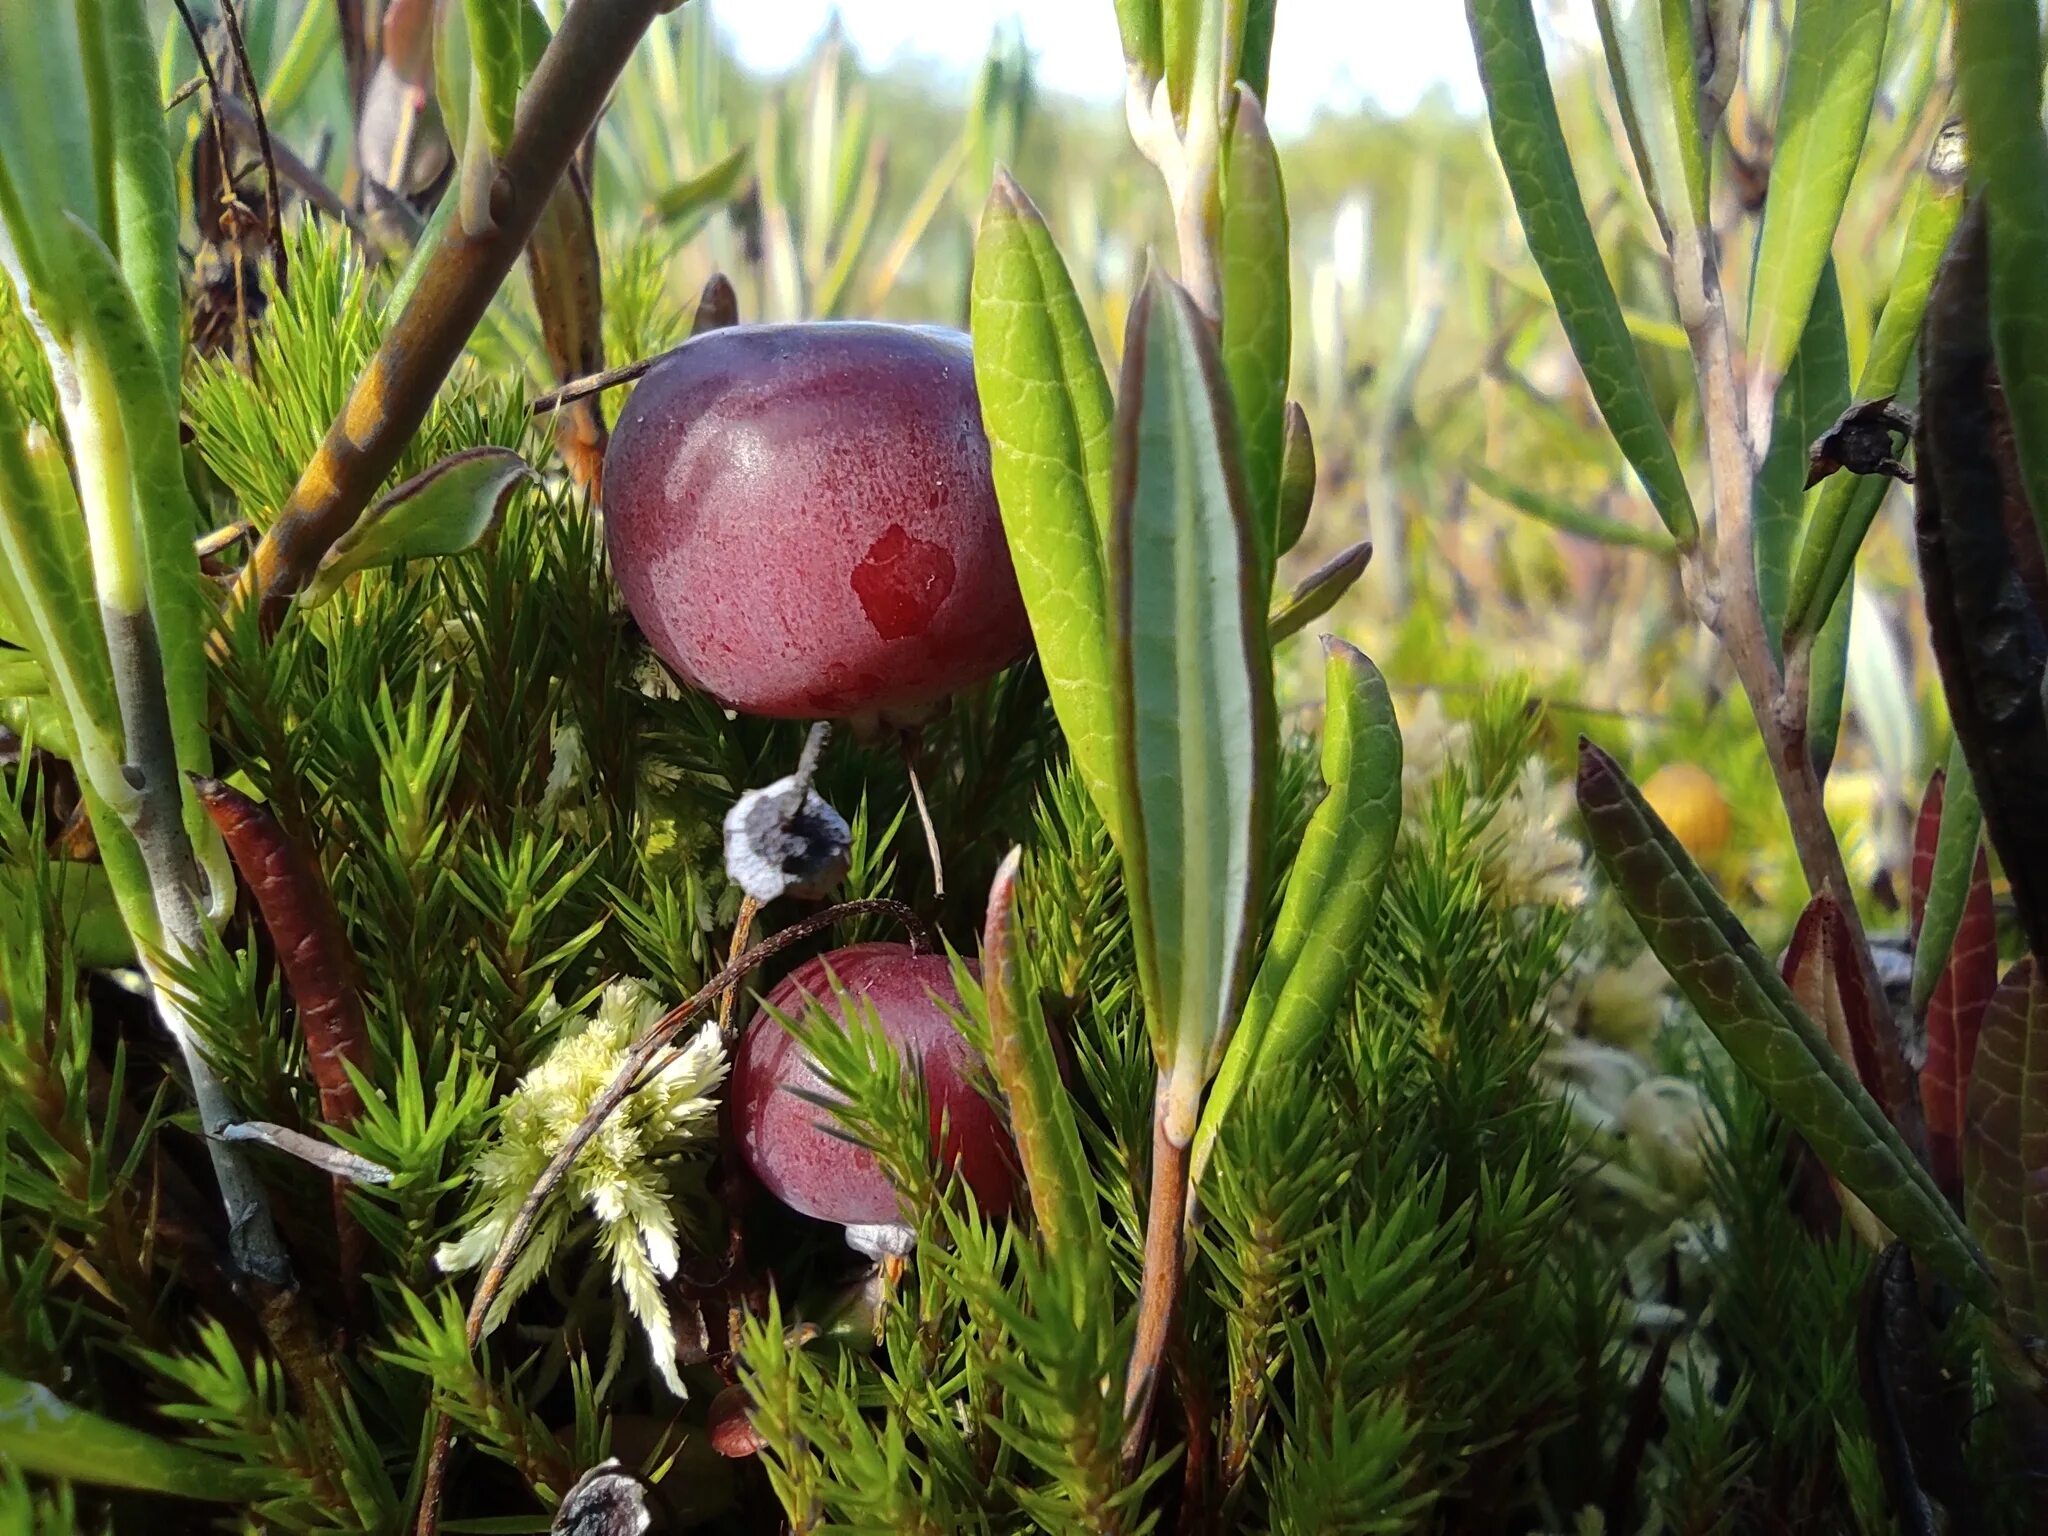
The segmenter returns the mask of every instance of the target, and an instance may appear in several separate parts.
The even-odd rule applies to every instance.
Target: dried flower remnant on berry
[[[679,1260],[674,1153],[708,1137],[715,1127],[713,1094],[728,1070],[714,1024],[707,1024],[690,1042],[673,1050],[606,1122],[568,1169],[549,1201],[486,1322],[495,1328],[516,1298],[544,1274],[581,1213],[597,1221],[597,1243],[648,1342],[655,1369],[672,1391],[682,1396],[672,1324],[661,1283],[675,1276]],[[594,1014],[564,1035],[507,1100],[496,1143],[477,1161],[476,1181],[481,1193],[459,1240],[440,1248],[437,1265],[449,1273],[475,1268],[496,1253],[529,1191],[623,1066],[633,1046],[666,1010],[648,983],[627,980],[608,986]]]
[[[838,812],[804,782],[805,775],[792,775],[741,796],[723,821],[727,874],[749,896],[762,904],[784,895],[818,897],[828,893],[846,873],[851,850],[852,830]]]
[[[646,1504],[646,1490],[639,1480],[623,1471],[616,1457],[596,1465],[583,1475],[564,1498],[550,1528],[551,1536],[642,1536],[652,1528],[653,1518]]]

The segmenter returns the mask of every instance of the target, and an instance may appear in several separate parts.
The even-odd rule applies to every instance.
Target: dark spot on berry
[[[940,545],[913,537],[900,525],[892,525],[871,546],[851,574],[851,584],[877,634],[885,640],[907,639],[922,633],[954,587],[956,569],[952,555]]]

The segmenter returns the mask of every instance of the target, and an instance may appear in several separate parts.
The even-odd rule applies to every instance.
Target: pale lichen
[[[486,1323],[494,1329],[515,1300],[544,1273],[580,1218],[595,1221],[596,1243],[649,1344],[654,1367],[671,1390],[682,1395],[673,1327],[662,1288],[679,1264],[678,1194],[672,1182],[677,1153],[708,1136],[714,1127],[715,1091],[728,1071],[714,1023],[707,1022],[694,1038],[665,1054],[584,1148],[550,1196]],[[477,1162],[478,1195],[460,1240],[441,1246],[435,1260],[445,1273],[474,1269],[495,1254],[530,1191],[625,1063],[629,1051],[666,1010],[650,984],[626,979],[607,988],[597,1008],[580,1026],[571,1024],[546,1057],[526,1075],[503,1108],[496,1141]]]

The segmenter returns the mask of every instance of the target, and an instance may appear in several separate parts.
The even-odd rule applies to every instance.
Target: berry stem
[[[1167,1079],[1162,1077],[1155,1109],[1151,1183],[1136,1333],[1126,1380],[1126,1430],[1122,1450],[1126,1476],[1134,1475],[1143,1463],[1159,1378],[1178,1319],[1184,1271],[1185,1213],[1189,1190],[1190,1144],[1171,1135]]]

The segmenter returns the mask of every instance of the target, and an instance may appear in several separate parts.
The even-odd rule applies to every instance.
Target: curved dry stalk
[[[288,269],[282,222],[280,181],[272,143],[261,101],[261,89],[247,52],[234,0],[221,0],[222,19],[248,92],[249,110],[265,168],[268,204],[267,232],[270,245],[277,292],[281,297],[288,292]]]
[[[620,1106],[642,1084],[643,1076],[686,1026],[733,991],[750,972],[779,953],[845,919],[869,915],[890,915],[908,928],[919,947],[929,947],[932,938],[925,922],[906,905],[886,899],[863,899],[835,905],[769,937],[740,954],[696,992],[657,1021],[635,1045],[611,1083],[601,1093],[531,1189],[480,1280],[466,1318],[466,1344],[473,1351],[481,1341],[483,1325],[544,1206],[578,1156]],[[445,1413],[437,1413],[416,1528],[417,1536],[435,1536],[452,1440],[452,1424]]]
[[[751,896],[745,896],[736,917],[728,952],[728,967],[738,963],[751,939],[754,923],[762,904]],[[734,986],[726,988],[719,1002],[718,1025],[722,1045],[730,1056],[735,1042],[733,1023],[739,988]]]

